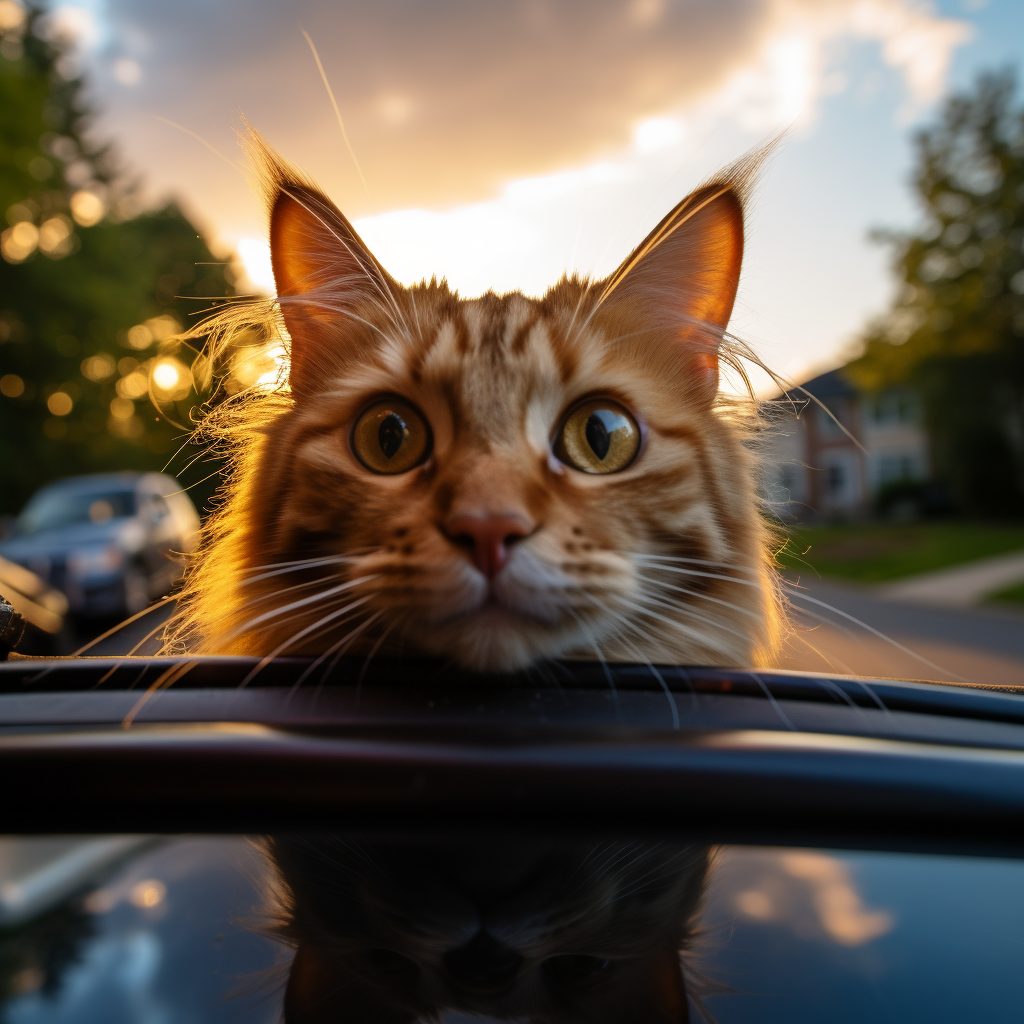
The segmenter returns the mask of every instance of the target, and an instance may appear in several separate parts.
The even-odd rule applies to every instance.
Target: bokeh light
[[[25,390],[25,385],[22,378],[14,374],[7,374],[0,378],[0,393],[9,398],[16,398],[21,396]]]
[[[144,909],[155,907],[164,900],[166,893],[166,886],[162,881],[155,879],[147,879],[138,883],[132,887],[129,896],[131,903],[137,907]]]
[[[53,259],[63,258],[73,250],[74,244],[73,226],[69,218],[63,215],[57,215],[46,220],[38,230],[38,244],[40,249],[44,254]]]
[[[185,398],[191,389],[192,385],[192,377],[188,368],[178,360],[172,357],[163,357],[154,364],[151,371],[151,377],[155,390],[159,397],[176,401]]]
[[[73,405],[73,401],[68,393],[61,391],[55,391],[47,400],[47,407],[54,416],[66,416],[72,411]]]
[[[112,356],[104,351],[89,357],[82,362],[81,367],[82,373],[87,379],[98,382],[110,377],[116,371],[116,364]]]
[[[20,221],[0,234],[0,253],[8,263],[20,263],[32,255],[39,243],[39,229],[29,221]]]
[[[103,217],[105,213],[105,206],[102,200],[93,192],[86,190],[80,190],[72,195],[70,199],[70,208],[75,221],[81,226],[90,227],[98,223]]]

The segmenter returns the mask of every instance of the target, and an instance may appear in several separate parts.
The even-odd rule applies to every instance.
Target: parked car
[[[169,591],[182,572],[183,555],[195,548],[200,522],[194,505],[174,478],[161,473],[115,473],[66,478],[42,488],[30,500],[16,521],[14,536],[0,543],[0,556],[27,569],[66,595],[71,616],[101,618],[130,616]]]

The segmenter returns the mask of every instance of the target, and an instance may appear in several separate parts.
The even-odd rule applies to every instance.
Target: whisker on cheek
[[[276,657],[302,639],[319,628],[358,607],[365,604],[369,599],[364,597],[348,604],[341,608],[329,613],[291,636],[263,658],[245,678],[240,685],[245,686]]]
[[[366,620],[335,643],[319,656],[306,668],[293,685],[291,692],[294,692],[330,655],[336,655],[335,659],[328,668],[327,675],[333,670],[334,666],[352,642],[375,621],[381,617],[383,611],[378,611],[371,614]]]
[[[258,575],[247,577],[241,581],[242,586],[285,574],[302,571],[326,565],[344,564],[358,561],[360,556],[352,554],[307,559],[286,563],[279,563],[275,566],[256,566],[256,570],[269,569],[274,571],[262,572]]]
[[[373,576],[364,576],[338,585],[329,589],[269,611],[249,620],[230,634],[228,638],[240,635],[252,629],[262,623],[282,615],[287,612],[308,606],[316,602],[336,595],[374,578]]]
[[[638,574],[637,578],[643,582],[654,586],[661,590],[668,590],[701,600],[707,601],[727,608],[739,614],[755,619],[759,618],[758,613],[750,609],[700,591],[691,590],[684,587],[679,587],[651,577]]]

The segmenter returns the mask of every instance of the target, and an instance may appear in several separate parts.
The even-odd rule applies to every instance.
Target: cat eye
[[[633,461],[639,448],[641,436],[636,420],[620,405],[607,399],[591,399],[576,407],[566,419],[555,441],[554,452],[561,461],[581,471],[594,474],[605,474],[623,469]]]
[[[397,474],[407,472],[423,462],[429,454],[431,443],[431,434],[425,419],[411,404],[400,399],[384,399],[374,403],[361,414],[354,427],[351,440],[353,451],[364,466],[373,472],[383,474]]]

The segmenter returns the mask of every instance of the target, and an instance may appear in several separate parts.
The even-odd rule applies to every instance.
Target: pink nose
[[[454,543],[469,546],[473,563],[487,578],[493,578],[507,562],[511,545],[532,533],[532,527],[523,517],[516,515],[480,515],[462,514],[451,517],[444,525],[444,532]]]

